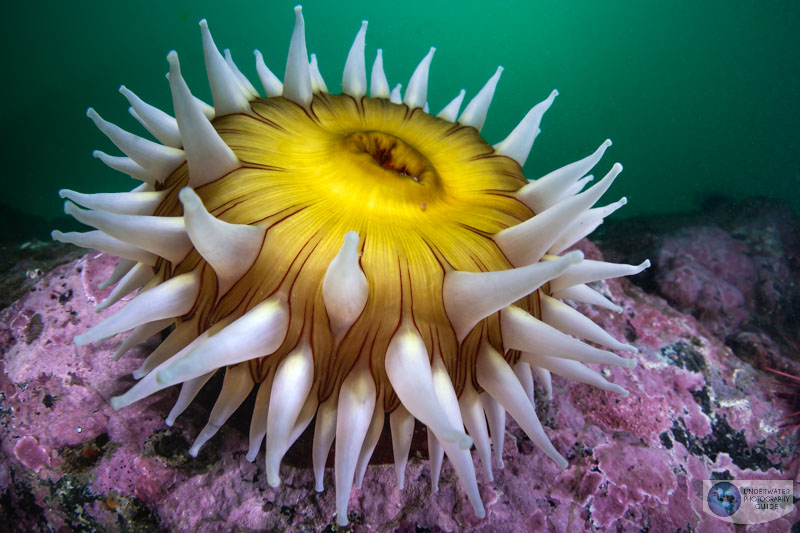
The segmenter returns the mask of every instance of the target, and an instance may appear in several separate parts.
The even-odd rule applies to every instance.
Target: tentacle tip
[[[53,230],[50,235],[52,239],[57,241],[62,242],[63,233],[61,231],[57,230]]]
[[[612,167],[612,171],[619,173],[623,170],[623,167],[620,162],[616,162]]]
[[[249,451],[246,456],[246,460],[252,464],[255,460],[257,456],[258,451]]]
[[[478,508],[474,508],[474,513],[476,517],[480,519],[484,519],[486,517],[486,513],[485,510],[482,505]]]
[[[199,452],[199,447],[195,446],[192,446],[188,453],[192,458],[196,458]]]
[[[337,512],[336,522],[338,527],[346,527],[348,524],[348,520],[346,516],[342,516],[341,518]]]
[[[107,299],[106,299],[96,306],[94,308],[94,312],[97,313],[101,312],[109,306],[111,302]]]
[[[557,467],[561,470],[565,470],[569,465],[568,461],[566,459],[559,455],[555,460]]]
[[[187,187],[182,188],[179,193],[179,199],[184,206],[184,208],[194,207],[196,205],[195,203],[198,198],[196,194],[191,187]]]
[[[468,450],[472,447],[473,443],[473,439],[464,433],[460,433],[457,437],[456,441],[455,441],[459,448],[464,450]]]
[[[315,486],[315,490],[316,492],[321,493],[324,491],[324,487],[321,483],[317,483]]]
[[[172,427],[174,424],[176,418],[174,416],[170,415],[165,419],[165,423],[168,427]]]
[[[651,265],[651,263],[649,259],[644,260],[639,266],[642,270],[649,268]]]
[[[629,359],[625,359],[625,367],[629,369],[633,369],[637,366],[638,362],[636,359],[631,358]]]
[[[147,371],[141,368],[134,370],[131,374],[134,379],[138,380],[145,376],[147,373]]]
[[[110,402],[112,409],[116,411],[125,406],[122,398],[122,396],[115,396],[110,399]]]
[[[454,443],[461,449],[468,450],[470,449],[473,443],[472,438],[462,431],[459,431],[455,429],[443,430],[441,434],[437,433],[437,437],[441,440]]]
[[[89,340],[86,336],[86,334],[82,334],[80,335],[76,335],[73,339],[73,341],[77,348],[79,348],[89,342]]]
[[[557,89],[553,89],[550,94],[550,99],[553,99],[560,94],[558,90]]]
[[[121,351],[117,351],[112,355],[112,359],[113,361],[117,361],[125,354]]]
[[[352,230],[349,231],[344,234],[344,242],[348,244],[355,245],[357,245],[359,240],[359,235],[356,231]]]
[[[362,20],[362,24],[361,22],[362,28],[366,28],[368,24],[368,20]]]
[[[178,55],[176,51],[174,50],[170,50],[167,55],[166,58],[171,67],[177,67],[178,63]]]
[[[201,28],[206,29],[207,29],[208,25],[207,20],[204,18],[203,17],[198,23]]]
[[[567,263],[573,265],[582,262],[584,259],[584,255],[582,251],[578,250],[573,251],[569,252],[563,256]]]
[[[612,146],[612,141],[609,137],[609,139],[606,139],[602,144],[605,148]]]
[[[254,56],[259,57],[263,57],[262,53],[258,49],[254,49],[253,52]]]
[[[155,380],[158,385],[163,386],[169,386],[172,376],[168,369],[157,371],[155,375]]]
[[[626,398],[628,397],[630,393],[628,390],[621,387],[618,388],[617,392],[621,397]]]
[[[294,7],[294,11],[297,16],[300,16],[302,13],[302,5],[299,4]]]
[[[269,485],[273,488],[277,488],[280,484],[280,477],[274,472],[270,472],[267,477],[267,481]]]
[[[119,89],[118,89],[120,93],[125,94],[126,92],[130,92],[128,90],[124,84],[120,85]]]

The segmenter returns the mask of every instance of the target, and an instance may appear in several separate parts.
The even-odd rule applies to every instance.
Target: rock
[[[581,306],[581,310],[618,338],[637,345],[639,366],[632,370],[613,368],[603,372],[630,391],[627,399],[554,376],[552,402],[537,388],[537,412],[556,448],[570,461],[562,472],[535,447],[513,421],[508,419],[503,471],[494,466],[495,482],[489,483],[475,458],[487,519],[476,519],[446,460],[438,492],[431,491],[427,460],[418,452],[411,454],[404,491],[396,490],[392,465],[370,466],[361,489],[351,492],[350,511],[354,530],[518,531],[522,528],[557,531],[734,531],[733,527],[702,512],[702,481],[706,479],[797,479],[797,464],[787,464],[797,451],[795,435],[778,436],[778,425],[792,407],[773,396],[774,377],[735,357],[730,348],[694,317],[624,279],[605,282],[597,287],[625,309],[621,314]],[[0,313],[0,522],[16,531],[224,531],[281,530],[334,531],[333,470],[326,471],[326,492],[315,493],[312,471],[305,466],[282,465],[282,485],[273,490],[266,482],[262,455],[254,465],[246,461],[247,434],[234,424],[225,425],[194,459],[187,455],[190,444],[208,419],[208,402],[195,402],[170,429],[163,422],[178,392],[173,388],[115,412],[107,401],[134,384],[130,374],[159,339],[131,352],[115,363],[110,357],[120,342],[119,337],[77,349],[71,339],[123,304],[97,314],[91,308],[108,293],[96,288],[114,266],[111,257],[92,252],[41,277],[31,292]],[[730,295],[716,301],[733,320],[747,320],[747,292],[759,289],[718,272],[715,276],[740,293],[746,302],[733,310]],[[798,520],[797,512],[768,524],[768,530],[787,531]],[[598,248],[585,241],[579,244],[588,257],[601,258]],[[715,253],[701,246],[710,259],[702,267],[713,274]],[[736,267],[742,272],[759,272],[753,262]],[[736,243],[720,235],[731,247],[725,254],[738,254]]]
[[[792,341],[797,342],[797,333],[800,329],[800,316],[796,311],[800,305],[800,286],[797,282],[800,265],[800,235],[796,218],[785,203],[760,197],[741,201],[713,200],[702,213],[684,213],[662,216],[652,216],[613,222],[606,228],[601,227],[599,241],[610,261],[637,263],[643,252],[653,258],[654,268],[637,277],[634,282],[651,292],[660,293],[677,309],[695,316],[710,333],[723,338],[733,346],[742,346],[742,339],[735,338],[742,331],[756,335],[763,329],[781,349],[798,352]],[[747,348],[742,357],[751,356]]]
[[[679,310],[692,313],[716,335],[724,337],[738,329],[741,324],[751,320],[755,310],[755,299],[757,278],[755,266],[745,243],[735,240],[725,231],[717,227],[693,227],[682,230],[676,235],[665,238],[655,262],[657,267],[656,281],[660,291]]]

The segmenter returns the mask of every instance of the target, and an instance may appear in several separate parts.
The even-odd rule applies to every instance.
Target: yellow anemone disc
[[[490,317],[459,347],[442,302],[442,283],[446,271],[497,271],[512,267],[490,236],[531,217],[534,213],[511,195],[527,182],[515,160],[497,155],[473,127],[458,125],[386,100],[325,94],[315,96],[308,111],[281,96],[253,101],[251,114],[225,115],[212,123],[241,161],[242,167],[196,190],[209,212],[224,222],[267,226],[266,240],[255,264],[206,316],[198,317],[198,332],[219,321],[235,318],[278,291],[288,298],[292,317],[284,344],[276,354],[250,363],[255,378],[261,381],[306,334],[311,339],[321,400],[335,389],[359,357],[368,356],[380,390],[388,384],[382,365],[388,344],[404,316],[412,319],[423,337],[429,354],[441,353],[458,392],[471,372],[480,338],[486,337],[502,352],[497,316]],[[322,299],[321,282],[345,235],[351,229],[360,235],[360,263],[370,286],[366,308],[339,345],[335,346]],[[155,214],[176,216],[181,214],[177,193],[188,181],[184,165],[164,182],[170,193]],[[205,267],[203,289],[195,309],[205,309],[215,299],[212,271]],[[194,252],[173,268],[173,274],[192,270],[200,257]],[[390,409],[396,400],[387,396],[385,406]],[[160,266],[166,276],[167,263]]]

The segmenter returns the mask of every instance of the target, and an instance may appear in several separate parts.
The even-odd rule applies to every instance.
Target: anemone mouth
[[[376,165],[387,172],[373,172],[375,179],[404,179],[409,178],[417,183],[440,185],[439,177],[435,169],[426,158],[415,149],[396,136],[384,132],[375,131],[355,132],[342,138],[342,149],[366,165],[369,161],[363,162],[363,155],[368,155]]]
[[[134,115],[160,143],[134,135],[106,121],[90,108],[87,114],[127,157],[95,153],[105,164],[144,182],[131,192],[88,195],[62,189],[66,212],[97,230],[84,233],[52,232],[55,239],[116,254],[122,258],[105,286],[117,285],[99,310],[140,289],[126,306],[74,339],[78,346],[131,330],[114,357],[172,325],[176,327],[134,374],[137,384],[110,402],[116,410],[178,383],[182,390],[166,422],[171,426],[218,369],[224,369],[223,384],[208,420],[189,452],[194,456],[256,387],[258,391],[252,415],[248,459],[253,461],[266,441],[265,464],[269,485],[278,486],[281,458],[312,420],[316,420],[312,457],[318,491],[322,490],[325,462],[334,440],[337,523],[346,526],[348,496],[354,483],[358,487],[389,412],[398,484],[401,488],[415,419],[427,426],[433,484],[446,452],[477,516],[485,515],[469,450],[473,443],[491,481],[490,437],[498,462],[502,466],[505,412],[509,411],[533,442],[561,468],[568,464],[545,435],[533,405],[533,369],[551,394],[550,372],[627,396],[627,391],[583,364],[598,363],[631,368],[635,363],[608,350],[635,352],[564,302],[570,300],[622,311],[587,283],[641,272],[650,262],[635,266],[583,260],[581,252],[562,253],[626,201],[593,208],[622,169],[618,163],[592,188],[589,173],[611,143],[607,140],[591,154],[530,183],[520,172],[556,91],[532,108],[507,138],[491,147],[479,134],[503,68],[499,68],[459,115],[464,90],[435,117],[427,112],[428,71],[434,48],[422,59],[402,96],[399,86],[390,92],[380,49],[373,66],[368,98],[363,23],[343,69],[343,95],[329,95],[312,53],[309,63],[302,12],[298,5],[284,83],[267,68],[258,52],[256,66],[268,98],[262,98],[227,54],[218,51],[204,20],[200,24],[214,108],[194,98],[184,80],[176,52],[167,55],[175,118],[154,108],[122,86]]]

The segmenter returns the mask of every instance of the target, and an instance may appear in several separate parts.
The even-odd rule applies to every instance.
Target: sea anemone
[[[580,338],[613,350],[632,351],[564,301],[622,310],[586,284],[594,281],[638,273],[650,263],[633,266],[586,260],[578,250],[558,255],[592,231],[626,200],[592,208],[622,169],[618,163],[591,189],[589,172],[612,143],[606,140],[590,155],[529,183],[521,173],[542,119],[558,92],[533,107],[505,140],[491,146],[479,135],[503,68],[499,68],[459,115],[464,90],[437,115],[427,113],[428,71],[435,49],[431,48],[412,75],[404,93],[399,85],[390,91],[379,48],[368,85],[364,51],[367,22],[363,22],[346,59],[340,95],[329,94],[313,53],[307,56],[303,15],[298,5],[283,83],[272,73],[256,50],[256,67],[267,97],[263,98],[234,63],[230,53],[220,54],[204,20],[200,24],[213,108],[194,97],[184,81],[176,51],[167,54],[174,118],[121,87],[132,114],[160,143],[132,134],[88,111],[88,116],[127,157],[95,153],[105,164],[144,182],[128,193],[85,194],[62,189],[66,212],[96,231],[53,234],[53,238],[122,257],[105,287],[117,284],[100,310],[138,289],[138,294],[116,313],[74,339],[79,347],[132,329],[114,357],[168,327],[171,332],[134,373],[139,383],[111,401],[116,410],[173,385],[182,384],[180,395],[166,422],[170,426],[217,370],[224,369],[224,381],[208,422],[189,451],[194,456],[256,387],[247,458],[254,461],[265,439],[267,482],[279,485],[279,465],[286,451],[316,416],[312,456],[318,491],[322,489],[325,460],[335,439],[336,523],[347,525],[347,504],[353,483],[359,486],[388,412],[398,483],[402,487],[415,418],[427,427],[433,483],[446,453],[477,516],[485,516],[470,451],[473,442],[489,480],[491,475],[490,438],[501,467],[506,410],[544,453],[563,468],[568,464],[547,438],[533,405],[533,369],[550,394],[550,372],[625,395],[627,391],[583,364],[594,363],[633,367],[636,361],[582,342]]]

